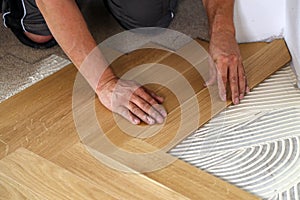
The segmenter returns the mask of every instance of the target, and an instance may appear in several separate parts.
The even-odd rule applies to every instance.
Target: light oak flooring
[[[185,162],[177,159],[165,152],[177,144],[195,130],[194,124],[200,127],[231,103],[229,99],[225,104],[219,101],[213,102],[210,97],[217,91],[203,86],[204,81],[194,68],[209,65],[203,58],[200,62],[191,64],[174,53],[159,49],[143,49],[124,55],[114,62],[112,66],[116,73],[120,75],[140,64],[147,63],[158,63],[170,66],[183,75],[178,77],[174,76],[167,81],[171,85],[180,88],[180,77],[184,77],[188,80],[194,92],[194,96],[184,96],[180,104],[172,90],[154,83],[146,86],[167,98],[164,104],[169,114],[166,121],[159,131],[154,136],[149,136],[147,126],[140,126],[136,127],[113,115],[98,102],[83,103],[74,108],[83,113],[81,120],[86,122],[87,128],[85,137],[80,139],[74,122],[72,106],[73,86],[77,71],[72,64],[0,104],[0,199],[7,199],[256,199],[258,198]],[[244,44],[240,46],[250,87],[254,87],[290,61],[290,56],[283,40],[276,40],[271,43],[262,43]],[[163,149],[163,151],[145,160],[133,160],[125,158],[99,147],[98,139],[89,116],[84,114],[90,105],[95,105],[95,112],[106,138],[116,147],[125,151],[146,154]],[[96,159],[90,152],[100,152],[102,157],[131,172],[123,172],[110,167]],[[146,165],[172,160],[172,162],[162,168],[151,171],[143,171]],[[192,46],[186,46],[182,51],[189,55],[191,60],[197,61]],[[152,67],[147,67],[135,80],[144,79],[143,74],[155,73]],[[134,137],[123,132],[119,124],[135,132]],[[195,108],[192,100],[196,100],[201,117],[197,117],[198,112],[192,112]],[[182,133],[176,134],[181,120],[185,122]],[[201,42],[206,49],[208,44]],[[181,119],[183,115],[189,119]],[[116,117],[118,124],[113,120]],[[180,91],[185,92],[183,87]]]

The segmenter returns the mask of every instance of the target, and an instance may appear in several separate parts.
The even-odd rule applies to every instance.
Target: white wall
[[[285,24],[285,10],[286,0],[235,0],[235,9],[234,18],[236,29],[236,34],[238,42],[268,41],[276,38],[282,38],[284,30]]]
[[[298,83],[298,87],[300,87],[300,35],[300,4],[299,0],[286,0],[286,22],[284,35],[285,39],[290,51],[293,58],[292,65],[296,71]]]
[[[270,41],[276,38],[280,38],[284,37],[292,56],[292,65],[295,70],[297,76],[298,84],[300,88],[300,0],[235,0],[235,14],[234,18],[236,29],[236,35],[238,42]]]

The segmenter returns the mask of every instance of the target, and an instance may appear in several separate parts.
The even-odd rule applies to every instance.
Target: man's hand
[[[210,28],[210,42],[209,51],[212,59],[211,66],[212,66],[210,79],[207,83],[207,85],[212,85],[217,79],[219,90],[220,97],[224,102],[226,99],[226,90],[228,81],[231,91],[232,95],[231,97],[234,104],[238,104],[241,99],[243,99],[245,92],[248,92],[249,90],[241,57],[238,45],[235,38],[235,29],[233,20],[233,16],[234,0],[203,0],[203,4],[206,10],[208,17]]]
[[[156,123],[163,123],[164,119],[167,115],[166,111],[162,105],[160,105],[163,101],[162,97],[158,96],[153,92],[148,90],[137,83],[133,81],[124,80],[116,78],[113,78],[100,87],[97,88],[98,97],[102,104],[110,110],[121,115],[129,121],[134,124],[140,124],[141,120],[148,124],[152,125]]]
[[[234,104],[238,104],[240,100],[244,98],[244,94],[249,91],[246,78],[241,56],[238,45],[234,36],[231,32],[227,32],[211,33],[211,39],[209,48],[209,52],[212,58],[210,79],[207,83],[207,85],[213,85],[217,79],[219,91],[220,98],[224,101],[226,100],[226,89],[228,82],[231,90],[231,98]]]

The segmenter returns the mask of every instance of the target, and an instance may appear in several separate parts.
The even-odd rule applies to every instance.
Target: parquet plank
[[[47,199],[35,193],[30,189],[25,187],[24,186],[17,183],[6,176],[0,173],[0,199],[5,200],[14,200],[16,199],[21,200],[25,199],[24,200],[30,199],[31,200],[42,200]]]
[[[75,75],[77,70],[71,65],[44,80],[43,80],[24,91],[5,101],[0,104],[1,110],[0,121],[1,119],[0,135],[0,139],[7,144],[1,148],[9,153],[22,146],[27,148],[43,157],[50,158],[56,154],[59,149],[63,149],[76,143],[78,139],[72,118],[71,112],[72,92]],[[134,60],[138,60],[142,59],[143,61],[134,61],[137,65],[143,63],[150,59],[152,63],[156,60],[167,58],[163,50],[158,50],[162,52],[157,57],[155,53],[144,58],[138,51],[138,59],[134,59],[128,54],[117,60],[120,67],[116,67],[117,71],[123,68],[127,70],[134,65],[129,64]],[[174,107],[178,106],[178,101],[171,94],[170,90],[163,88],[157,92],[163,96],[167,96],[165,104],[168,111],[172,111]],[[113,121],[109,121],[111,113],[97,102],[98,105],[96,111],[105,116],[106,122],[110,130],[114,123]],[[258,48],[256,43],[243,45],[246,50],[252,53],[266,43],[259,43]],[[121,65],[124,58],[128,64]],[[44,145],[54,143],[57,145]],[[0,158],[6,154],[1,153]],[[114,66],[118,66],[117,61]]]
[[[4,142],[0,141],[0,159],[5,156],[7,155],[9,150],[8,151],[8,147]]]
[[[248,77],[248,84],[251,89],[257,85],[273,73],[289,62],[291,58],[287,48],[283,40],[276,40],[261,49],[244,61],[244,65],[247,77]],[[214,110],[212,110],[211,102],[208,89],[205,88],[196,95],[198,100],[201,116],[198,126],[199,127],[210,120],[212,117],[224,109],[224,108],[232,103],[230,99],[224,104],[219,101],[214,102]],[[176,130],[171,131],[174,126],[171,122],[170,124],[166,124],[168,132],[164,132],[162,131],[154,137],[147,139],[147,143],[148,142],[153,145],[161,148],[167,145],[174,135],[168,133],[174,133]],[[175,112],[179,114],[169,115],[170,116],[177,116],[177,124],[180,115],[180,111],[175,109],[171,112]],[[191,130],[187,130],[186,134],[178,138],[180,140],[187,136],[187,134]],[[216,87],[212,90],[215,97],[217,94]],[[192,123],[196,116],[189,116]],[[189,102],[185,102],[188,107]],[[171,139],[167,137],[170,135]],[[191,111],[193,108],[188,109]]]
[[[107,194],[97,185],[80,178],[72,174],[66,170],[57,166],[50,162],[23,148],[20,148],[14,152],[4,158],[0,162],[0,174],[3,174],[16,182],[20,185],[29,188],[34,192],[47,199],[116,199],[111,196]]]
[[[76,144],[59,155],[51,161],[84,179],[90,180],[94,182],[102,188],[106,193],[110,194],[118,199],[187,199],[182,195],[173,191],[141,174],[137,173],[125,173],[111,168],[102,163],[97,160],[84,148],[82,144]]]
[[[146,176],[185,196],[190,199],[200,200],[203,199],[213,199],[230,200],[234,199],[236,200],[241,199],[245,200],[258,199],[257,197],[232,185],[209,174],[178,159],[177,159],[166,153],[160,152],[159,154],[155,154],[150,157],[145,156],[140,159],[135,159],[134,162],[128,160],[128,157],[122,157],[122,155],[115,157],[120,163],[125,163],[134,170],[140,171],[146,168],[144,166],[158,167],[153,169],[153,171],[145,173]],[[154,152],[158,149],[145,142],[137,139],[134,139],[122,144],[121,148],[130,152],[147,153]],[[165,165],[162,169],[160,163],[167,163],[170,165]],[[153,161],[157,161],[157,163],[153,163]]]
[[[250,56],[257,52],[257,50],[262,48],[267,44],[269,43],[265,42],[256,42],[254,43],[245,43],[239,44],[239,47],[242,59],[245,60]],[[209,48],[209,43],[205,41],[198,39],[198,42],[207,52]],[[256,45],[253,45],[254,44]]]
[[[201,115],[199,120],[197,117],[198,112],[193,112],[195,108],[193,106],[190,99],[185,99],[185,102],[179,107],[174,108],[168,113],[168,117],[164,127],[154,136],[144,140],[155,146],[161,148],[169,144],[168,148],[171,148],[199,127],[211,119],[211,117],[215,115],[232,103],[230,99],[225,103],[218,101],[214,102],[214,109],[212,106],[209,92],[214,91],[212,95],[216,97],[218,96],[216,86],[209,91],[208,88],[204,88],[196,94]],[[244,61],[244,65],[250,89],[258,84],[270,75],[289,62],[291,58],[287,48],[283,40],[276,40],[269,44],[266,44],[254,54]],[[123,130],[119,126],[120,124],[130,132],[135,134],[135,136],[149,135],[156,130],[160,129],[159,125],[147,128],[134,126],[122,118],[118,120],[119,125],[116,124],[113,128],[106,132],[107,137],[116,145],[121,144],[131,138],[130,136],[125,134]],[[176,135],[177,139],[170,145],[170,141],[174,139],[178,125],[181,122],[182,118],[186,120],[184,124],[185,130],[183,135]],[[93,133],[86,138],[85,142],[95,149],[97,144],[98,140],[94,138]],[[177,82],[171,82],[179,88],[184,86],[177,78]],[[186,105],[187,111],[181,112],[182,107]],[[189,96],[183,93],[187,90],[182,87],[181,90],[184,96]],[[164,76],[164,72],[157,75],[161,75]],[[197,126],[192,126],[193,124],[197,124]],[[180,118],[182,114],[184,117]],[[87,116],[87,121],[89,116]]]
[[[60,146],[64,148],[70,144],[75,143],[78,139],[74,125],[72,115],[72,94],[74,78],[77,71],[73,65],[69,65],[55,74],[26,89],[26,90],[14,96],[0,104],[1,109],[0,122],[1,120],[0,133],[0,139],[7,144],[8,154],[20,147],[25,147],[38,154],[47,157],[51,157],[52,152],[54,155]]]

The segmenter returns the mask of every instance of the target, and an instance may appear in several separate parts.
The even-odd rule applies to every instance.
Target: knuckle
[[[221,77],[224,83],[225,82],[227,81],[227,76],[224,74],[222,74]]]
[[[225,56],[221,56],[219,59],[220,62],[223,63],[228,63],[229,62],[229,58]]]
[[[148,111],[151,107],[148,103],[144,102],[141,103],[141,108],[146,111]]]
[[[140,112],[140,109],[138,107],[134,106],[131,108],[131,113],[132,111],[135,115],[136,114]]]
[[[238,56],[234,55],[231,56],[232,62],[237,63],[239,60]]]
[[[237,83],[237,77],[235,76],[231,76],[230,79],[231,82],[233,83]]]
[[[144,87],[137,87],[135,91],[135,93],[140,95],[144,93],[145,92],[143,88]]]
[[[151,105],[157,104],[157,102],[152,98],[151,97],[148,101],[150,104]]]

